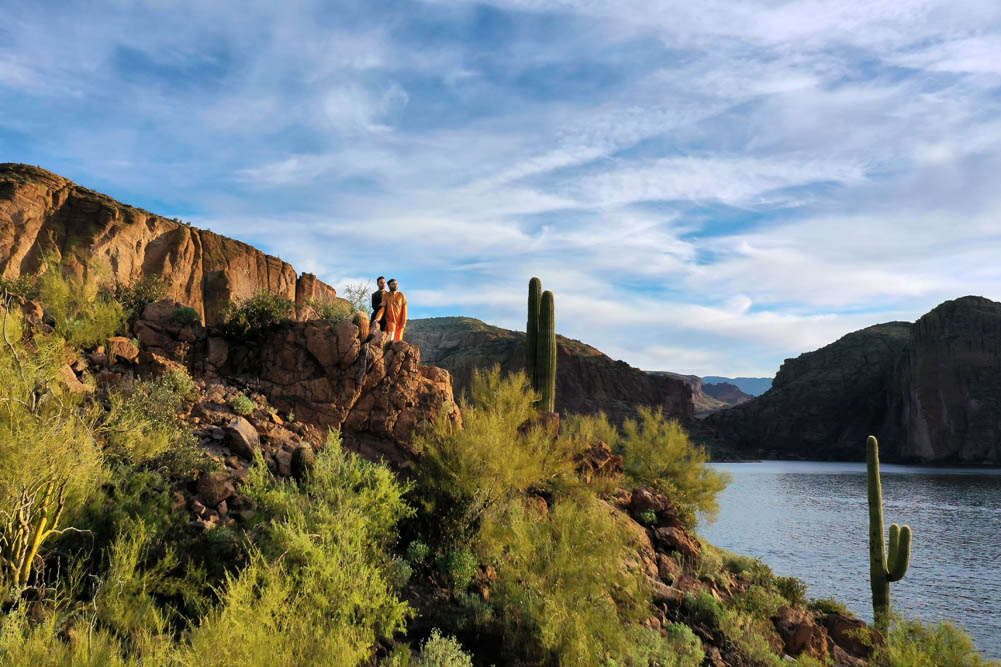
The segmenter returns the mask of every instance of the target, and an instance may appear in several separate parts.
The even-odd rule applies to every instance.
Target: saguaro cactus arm
[[[911,528],[906,525],[901,527],[896,524],[891,524],[890,529],[888,565],[887,573],[889,582],[899,581],[906,574],[909,564],[911,537]]]

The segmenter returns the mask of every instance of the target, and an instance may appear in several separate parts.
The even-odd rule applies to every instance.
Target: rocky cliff
[[[301,303],[310,298],[336,299],[335,290],[309,274],[298,276],[291,265],[241,242],[128,206],[40,168],[20,164],[4,163],[0,165],[0,278],[14,278],[37,271],[44,257],[58,260],[81,276],[95,272],[104,279],[129,284],[145,276],[161,275],[169,278],[168,296],[193,307],[208,324],[218,323],[220,309],[231,299],[247,298],[259,289],[266,289]]]
[[[596,349],[577,341],[557,336],[557,371],[556,408],[558,412],[583,414],[603,412],[616,422],[635,415],[638,405],[661,407],[665,413],[684,418],[694,417],[691,389],[686,383],[675,378],[650,375],[621,361],[614,361]],[[524,348],[525,334],[488,325],[472,318],[446,317],[414,320],[408,324],[406,339],[420,348],[424,361],[452,372],[455,391],[458,396],[469,386],[474,369],[486,369],[498,363],[504,372],[520,371],[525,369]]]
[[[706,424],[715,428],[721,440],[730,447],[751,456],[775,458],[796,458],[817,460],[840,459],[858,459],[867,435],[881,432],[886,422],[888,396],[891,387],[894,367],[908,343],[911,325],[904,322],[890,322],[854,332],[818,350],[785,361],[776,376],[771,389],[763,395],[741,404],[706,417]]]
[[[889,409],[891,421],[886,444],[900,458],[928,461],[1001,464],[1001,304],[981,297],[969,296],[943,303],[919,319],[912,327],[908,346],[895,369]]]
[[[749,456],[787,458],[861,460],[867,434],[879,436],[885,461],[982,464],[1001,465],[1001,304],[981,297],[969,296],[943,303],[912,324],[894,321],[854,332],[821,349],[784,362],[770,390],[759,397],[707,417],[705,439]]]

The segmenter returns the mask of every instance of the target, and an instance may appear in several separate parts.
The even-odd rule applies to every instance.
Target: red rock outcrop
[[[587,414],[603,412],[615,423],[635,416],[640,405],[662,408],[666,414],[688,419],[694,416],[691,388],[684,382],[675,378],[649,374],[622,361],[615,361],[596,349],[575,340],[557,336],[556,411],[565,414]],[[446,317],[413,320],[408,324],[406,339],[420,348],[425,361],[448,370],[453,376],[456,393],[460,394],[470,386],[473,372],[478,369],[488,369],[498,363],[503,372],[523,371],[525,367],[524,350],[525,333],[487,325],[479,320],[461,317]]]
[[[217,381],[263,395],[270,405],[287,415],[294,414],[296,422],[312,426],[321,437],[329,429],[340,429],[347,445],[373,458],[381,457],[399,463],[407,457],[407,447],[419,427],[432,422],[443,413],[461,425],[461,417],[452,395],[451,375],[443,369],[420,365],[420,350],[402,340],[383,346],[381,332],[366,342],[360,341],[358,328],[351,322],[332,323],[325,320],[286,323],[237,339],[224,337],[217,331],[197,324],[179,324],[171,315],[181,304],[168,300],[148,305],[133,327],[142,349],[141,360],[154,364],[163,359],[185,364],[196,378]],[[229,448],[246,457],[255,447],[248,437],[234,438],[241,444]],[[231,424],[226,426],[226,431],[241,431]]]
[[[194,308],[205,322],[218,324],[220,310],[230,300],[250,297],[255,291],[263,288],[301,303],[310,298],[335,299],[335,290],[310,274],[298,276],[291,265],[241,242],[128,206],[39,168],[21,164],[0,163],[0,277],[13,278],[37,272],[44,255],[60,261],[81,277],[96,271],[103,279],[129,284],[145,276],[161,275],[169,279],[168,296]]]

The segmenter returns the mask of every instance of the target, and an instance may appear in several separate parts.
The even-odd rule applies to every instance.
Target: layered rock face
[[[890,322],[854,332],[825,347],[784,362],[768,392],[751,400],[708,416],[705,421],[727,446],[752,456],[822,460],[837,459],[859,459],[867,436],[872,433],[880,434],[886,422],[888,399],[895,365],[908,343],[911,325],[904,322]]]
[[[637,408],[642,405],[662,408],[666,414],[688,419],[694,416],[691,388],[683,381],[670,377],[650,375],[621,361],[614,361],[596,349],[565,337],[557,336],[556,411],[563,413],[591,414],[603,411],[615,423],[636,415]],[[408,324],[406,339],[421,349],[424,361],[449,370],[452,374],[456,393],[460,394],[469,387],[475,369],[488,369],[497,363],[505,373],[525,370],[525,334],[491,326],[471,318],[446,317],[414,320]]]
[[[239,241],[185,225],[121,203],[39,168],[20,164],[0,163],[0,276],[8,279],[37,272],[44,257],[59,261],[80,276],[96,273],[102,279],[129,284],[145,276],[161,275],[169,279],[168,296],[193,307],[207,324],[219,323],[221,309],[230,300],[250,297],[257,289],[266,289],[300,303],[310,298],[335,299],[335,290],[308,273],[299,277],[291,265]]]
[[[981,297],[969,296],[943,303],[919,319],[912,328],[908,346],[896,368],[890,400],[890,413],[894,422],[883,445],[899,458],[929,461],[983,463],[1001,463],[1001,304]]]

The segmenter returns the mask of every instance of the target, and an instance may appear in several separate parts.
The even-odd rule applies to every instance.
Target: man
[[[386,280],[384,276],[379,276],[377,279],[378,290],[372,293],[371,298],[371,322],[376,322],[378,316],[383,304],[383,297],[386,293]],[[383,314],[382,319],[378,320],[380,330],[386,331],[386,324],[385,317]]]
[[[398,282],[391,278],[388,282],[389,291],[382,296],[382,306],[376,319],[384,318],[387,339],[391,341],[402,341],[407,319],[407,300],[403,293],[398,291]]]

